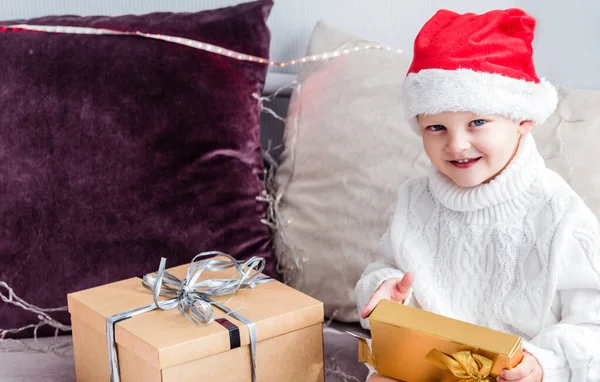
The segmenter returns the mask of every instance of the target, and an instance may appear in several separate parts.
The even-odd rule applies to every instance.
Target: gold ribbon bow
[[[495,378],[490,375],[493,363],[493,361],[478,354],[474,354],[469,350],[460,351],[450,355],[442,352],[434,348],[426,355],[425,359],[437,367],[450,373],[462,382],[495,382]]]

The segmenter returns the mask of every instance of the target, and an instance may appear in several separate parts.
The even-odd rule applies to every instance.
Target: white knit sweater
[[[435,313],[518,335],[524,340],[524,348],[537,358],[542,367],[545,381],[600,381],[600,226],[597,218],[560,176],[546,168],[532,137],[526,134],[512,162],[490,183],[471,188],[461,188],[435,170],[429,176],[410,180],[401,186],[395,213],[389,229],[381,240],[381,260],[368,266],[355,288],[360,312],[380,284],[386,279],[403,276],[404,272],[415,272],[413,296],[409,304]],[[362,320],[363,327],[368,328],[368,321]]]

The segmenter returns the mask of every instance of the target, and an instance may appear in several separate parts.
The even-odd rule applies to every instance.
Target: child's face
[[[504,117],[495,115],[482,117],[469,112],[445,112],[434,115],[419,115],[418,120],[422,130],[422,135],[425,151],[431,161],[437,169],[461,187],[473,187],[490,181],[503,170],[515,154],[521,136],[527,134],[533,126],[533,122],[525,121],[520,123]]]

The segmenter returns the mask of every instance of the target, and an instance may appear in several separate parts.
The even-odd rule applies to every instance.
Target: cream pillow
[[[558,86],[559,103],[555,112],[543,126],[534,128],[533,133],[540,151],[546,162],[547,166],[561,175],[582,198],[594,213],[600,218],[600,158],[600,91],[590,90],[570,89]]]
[[[292,94],[281,162],[275,179],[282,195],[279,210],[286,223],[276,237],[276,248],[286,280],[294,287],[324,302],[326,315],[342,321],[358,321],[354,287],[366,266],[378,257],[378,242],[388,225],[395,203],[398,186],[406,179],[420,174],[428,163],[419,137],[410,129],[402,114],[402,83],[410,63],[406,55],[384,50],[370,50],[351,53],[341,58],[304,65],[299,76],[299,89]],[[309,55],[353,48],[355,43],[364,46],[366,42],[320,22],[315,28],[308,49]],[[299,259],[300,271],[294,264],[295,259]]]

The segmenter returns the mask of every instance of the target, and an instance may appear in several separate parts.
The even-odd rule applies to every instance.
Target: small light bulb
[[[222,49],[220,48],[216,51],[219,53],[223,52],[222,51]]]
[[[275,64],[272,60],[270,63],[271,67],[272,66]]]
[[[292,60],[291,63],[292,65],[296,64],[296,60]]]
[[[248,59],[249,61],[253,61],[253,57],[251,56],[249,56]]]
[[[302,58],[301,60],[302,62],[306,62],[306,58]]]
[[[348,49],[344,50],[344,54],[348,54],[350,52],[347,50]]]
[[[355,47],[354,50],[357,51],[360,49],[357,47]]]
[[[284,67],[285,65],[285,63],[281,63],[280,66],[280,67]]]
[[[365,47],[365,49],[369,49],[370,47],[370,46],[368,43]]]
[[[259,59],[259,63],[263,63],[265,61],[262,59],[263,58]]]

